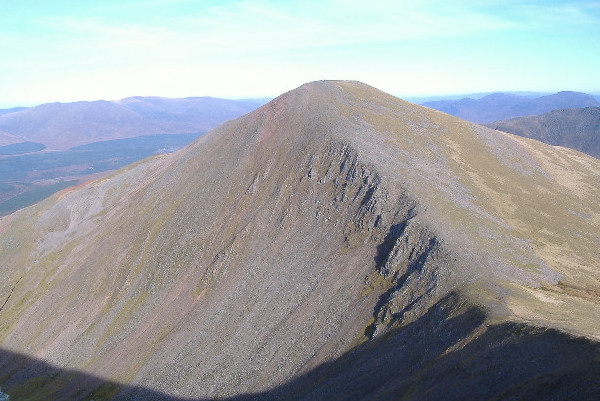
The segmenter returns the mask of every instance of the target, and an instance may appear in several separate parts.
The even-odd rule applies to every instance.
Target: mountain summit
[[[323,81],[303,85],[244,116],[224,124],[179,152],[149,158],[112,176],[60,194],[0,220],[0,387],[14,399],[93,400],[198,400],[211,398],[316,400],[321,399],[517,399],[521,398],[594,399],[600,392],[600,325],[599,204],[600,163],[580,153],[481,127],[440,112],[411,104],[359,82]]]

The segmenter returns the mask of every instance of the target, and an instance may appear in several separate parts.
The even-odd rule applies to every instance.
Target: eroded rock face
[[[380,246],[381,258],[378,268],[381,274],[390,282],[391,286],[382,297],[380,302],[375,309],[375,320],[373,324],[373,337],[390,328],[402,326],[413,321],[420,316],[442,297],[449,293],[451,289],[451,276],[456,267],[451,255],[445,250],[439,240],[427,228],[414,223],[412,217],[391,227],[385,242]]]

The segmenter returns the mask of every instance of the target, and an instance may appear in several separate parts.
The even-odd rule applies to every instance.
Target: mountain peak
[[[0,355],[2,391],[55,399],[90,399],[109,392],[114,399],[168,399],[248,396],[269,399],[363,398],[411,393],[415,398],[488,399],[513,391],[531,394],[529,385],[549,376],[561,378],[559,389],[537,389],[564,395],[585,387],[574,376],[589,384],[596,380],[600,317],[592,294],[600,288],[597,265],[598,199],[599,162],[583,155],[488,129],[427,108],[414,105],[355,81],[316,81],[302,86],[237,119],[225,123],[181,151],[145,160],[108,178],[59,195],[0,220],[2,319],[0,339],[7,352]],[[494,386],[481,382],[481,369]],[[574,365],[573,352],[581,356]]]

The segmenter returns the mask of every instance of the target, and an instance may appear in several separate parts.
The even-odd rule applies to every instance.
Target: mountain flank
[[[591,95],[579,92],[563,91],[555,94],[542,96],[534,96],[505,93],[496,93],[485,96],[479,99],[464,98],[459,100],[439,100],[422,103],[424,106],[439,110],[466,120],[482,124],[524,116],[542,114],[554,110],[569,108],[580,108],[592,106],[600,106],[600,102]]]
[[[559,399],[596,399],[600,393],[600,354],[599,161],[578,152],[503,133],[403,101],[364,84],[350,81],[325,81],[306,84],[237,119],[224,124],[182,150],[141,161],[103,179],[61,193],[0,220],[0,347],[0,387],[14,399],[90,400],[317,399]]]
[[[551,145],[568,147],[583,152],[600,159],[600,107],[587,107],[583,108],[555,110],[541,115],[530,116],[495,122],[486,125],[491,128],[544,142]]]

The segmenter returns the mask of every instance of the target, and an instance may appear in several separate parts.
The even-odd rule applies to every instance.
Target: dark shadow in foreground
[[[359,346],[343,356],[294,379],[288,383],[263,393],[242,395],[225,399],[231,401],[271,400],[600,400],[600,344],[583,338],[576,338],[555,330],[538,328],[518,323],[506,323],[485,327],[483,314],[473,307],[452,318],[447,318],[450,299],[438,304],[419,320]],[[12,401],[29,400],[78,400],[203,401],[175,397],[146,388],[120,385],[78,372],[63,370],[26,356],[0,350],[0,384]]]

